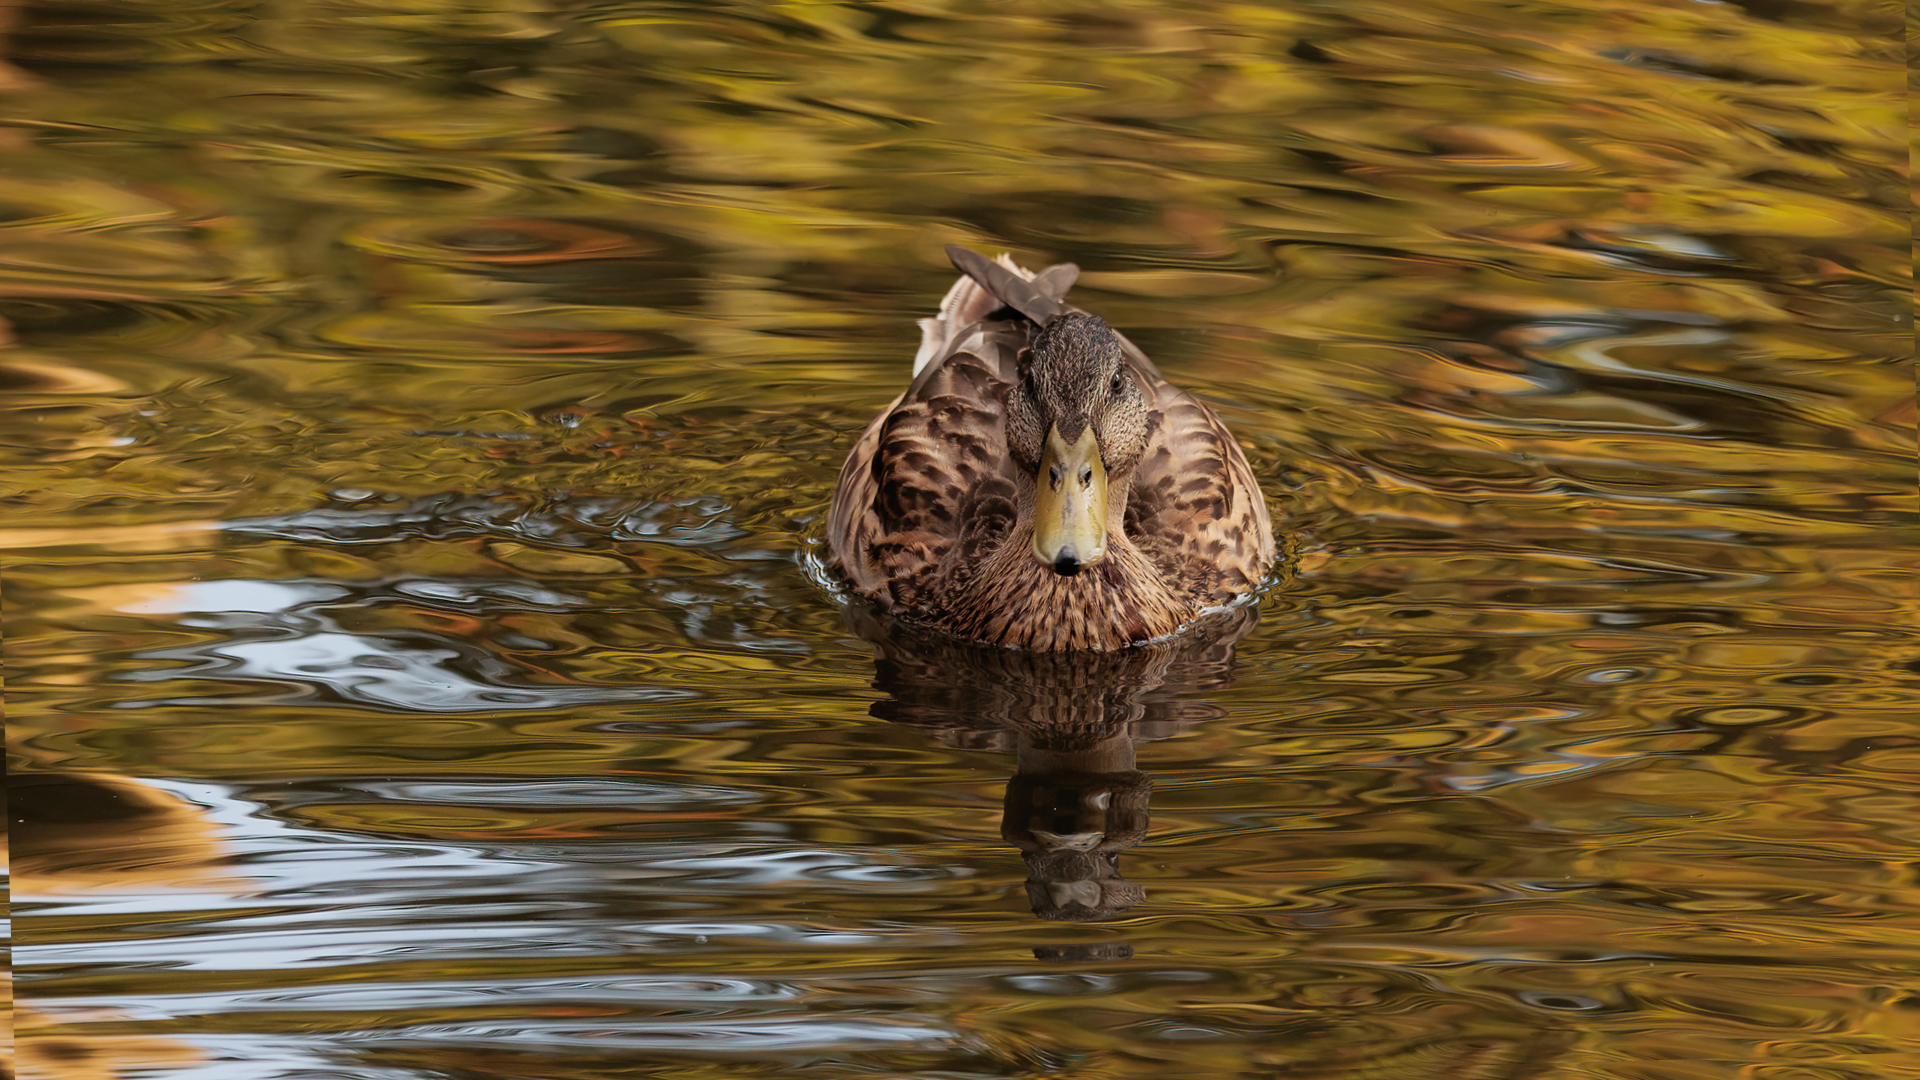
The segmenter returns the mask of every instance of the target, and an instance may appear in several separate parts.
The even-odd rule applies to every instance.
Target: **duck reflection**
[[[1223,714],[1222,708],[1190,695],[1229,683],[1236,644],[1257,622],[1257,608],[1242,607],[1216,613],[1170,641],[1106,653],[1031,652],[957,642],[855,607],[848,612],[851,624],[876,650],[876,687],[889,695],[871,708],[875,717],[927,730],[947,746],[1012,752],[1016,760],[1003,805],[1001,836],[1019,851],[1028,868],[1027,895],[1035,915],[1050,920],[1097,921],[1115,917],[1144,900],[1144,889],[1121,874],[1119,856],[1147,835],[1152,780],[1136,765],[1137,746]]]

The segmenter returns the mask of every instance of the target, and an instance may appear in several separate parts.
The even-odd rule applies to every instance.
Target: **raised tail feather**
[[[927,366],[949,353],[960,334],[1001,307],[1010,307],[1041,325],[1067,310],[1064,296],[1078,276],[1078,267],[1070,263],[1056,264],[1037,274],[1020,267],[1005,253],[992,262],[967,249],[949,245],[946,250],[952,262],[964,275],[953,284],[940,306],[939,316],[919,321],[924,336],[912,370],[917,377]]]

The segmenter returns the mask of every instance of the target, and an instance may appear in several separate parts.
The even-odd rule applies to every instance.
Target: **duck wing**
[[[1269,513],[1249,463],[1223,423],[1204,403],[1160,378],[1151,378],[1148,393],[1154,404],[1149,420],[1149,440],[1129,490],[1124,527],[1129,537],[1146,553],[1174,589],[1208,604],[1222,604],[1254,590],[1270,567],[1276,549]]]
[[[991,321],[963,329],[947,353],[923,369],[904,393],[864,431],[841,472],[828,520],[828,537],[836,564],[856,591],[887,607],[911,603],[934,587],[941,564],[955,545],[1011,527],[1015,515],[1016,471],[1004,436],[1004,388],[1017,378],[1017,356],[1027,343],[1027,326],[1009,321]]]

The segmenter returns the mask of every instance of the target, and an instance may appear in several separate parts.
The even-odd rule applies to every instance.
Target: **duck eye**
[[[1122,374],[1116,372],[1112,378],[1109,389],[1111,393],[1119,394],[1122,390],[1124,381]]]

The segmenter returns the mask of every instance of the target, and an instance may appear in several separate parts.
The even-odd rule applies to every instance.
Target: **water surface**
[[[0,205],[0,315],[7,321],[7,646],[22,1077],[193,1080],[800,1077],[1885,1078],[1919,1067],[1915,528],[1903,45],[1893,10],[1868,3],[816,4],[141,2],[29,3],[15,11]],[[1245,446],[1293,549],[1261,602],[1165,647],[1070,663],[915,638],[844,605],[821,570],[822,513],[852,437],[904,382],[922,318],[950,282],[945,242],[1082,266],[1077,296],[1218,408]]]

